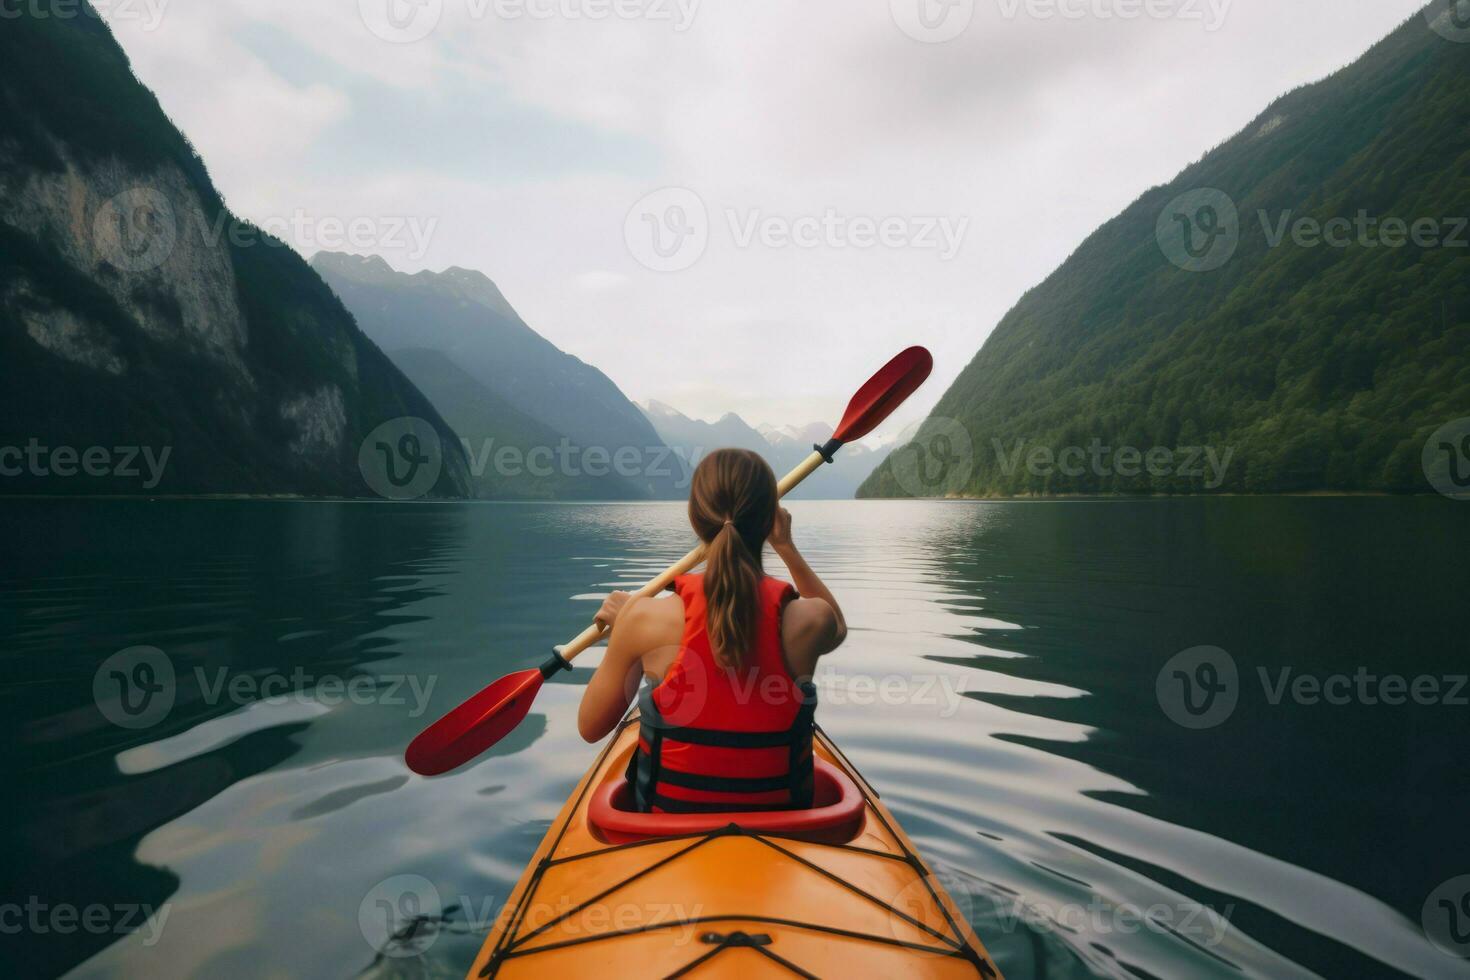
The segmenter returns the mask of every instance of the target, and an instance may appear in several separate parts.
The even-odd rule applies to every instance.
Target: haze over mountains
[[[697,460],[712,449],[726,447],[749,449],[762,455],[769,462],[779,478],[811,454],[815,445],[825,443],[833,433],[833,426],[817,423],[801,427],[751,427],[738,415],[731,413],[712,423],[693,419],[662,402],[650,401],[640,407],[665,442],[687,459]],[[812,475],[791,495],[793,499],[850,499],[878,461],[879,455],[864,445],[857,444],[844,447],[832,464],[824,466]]]
[[[479,496],[501,499],[683,499],[692,467],[713,448],[734,447],[758,451],[782,475],[828,438],[833,430],[820,424],[761,433],[732,413],[713,423],[692,419],[660,401],[637,407],[601,371],[560,350],[528,326],[484,273],[456,268],[411,274],[396,271],[381,257],[322,252],[311,259],[312,266],[345,302],[363,329],[428,397],[464,439]],[[819,470],[795,496],[809,498],[850,498],[877,459],[865,446],[847,447],[837,464]],[[544,448],[567,446],[571,466]],[[520,464],[532,450],[540,450],[538,467]],[[616,457],[621,450],[630,466],[620,469]],[[513,465],[502,465],[500,453],[506,452]]]
[[[755,449],[781,473],[831,434],[826,426],[755,429],[733,414],[708,424],[655,401],[640,409],[603,373],[538,336],[485,274],[464,269],[402,274],[380,259],[322,252],[310,263],[228,212],[195,151],[133,74],[105,24],[89,9],[84,17],[10,17],[0,36],[0,466],[22,453],[19,474],[5,473],[0,492],[373,495],[362,466],[370,432],[405,416],[422,419],[445,456],[429,495],[525,499],[676,499],[685,496],[691,459],[719,445]],[[1470,103],[1470,44],[1455,43],[1417,16],[1341,73],[1281,98],[1237,136],[1100,228],[1052,275],[1017,303],[939,404],[924,435],[867,477],[879,455],[851,446],[798,492],[807,497],[874,496],[1226,491],[1425,490],[1429,435],[1470,411]],[[1161,471],[1136,459],[1161,448],[1176,454]],[[1072,447],[1090,457],[1076,472],[1055,461]],[[1322,229],[1349,228],[1341,245]]]
[[[396,271],[381,257],[322,252],[312,258],[312,266],[355,315],[360,326],[436,404],[465,441],[476,478],[476,494],[487,498],[624,499],[673,498],[683,474],[678,460],[670,459],[653,427],[603,372],[560,350],[528,326],[484,273],[457,268],[412,274]]]
[[[1470,127],[1470,44],[1452,42],[1451,8],[1444,4],[1439,23],[1416,15],[1350,67],[1277,100],[1244,130],[1165,186],[1154,188],[1087,239],[1060,268],[1017,303],[936,407],[920,438],[894,452],[862,487],[862,496],[967,496],[1115,492],[1428,491],[1427,466],[1448,466],[1448,455],[1425,463],[1430,434],[1470,413]],[[1136,457],[1156,449],[1184,450],[1156,467]]]
[[[578,443],[611,447],[657,445],[656,433],[616,384],[598,369],[555,347],[523,321],[493,282],[482,273],[458,268],[413,274],[395,271],[380,257],[321,252],[310,263],[356,315],[362,329],[387,352],[420,348],[448,353],[458,365],[525,412]]]

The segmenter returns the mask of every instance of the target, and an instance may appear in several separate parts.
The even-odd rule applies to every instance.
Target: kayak
[[[552,976],[751,978],[770,977],[1000,977],[999,970],[950,897],[875,793],[820,729],[814,743],[814,807],[788,812],[665,814],[632,813],[626,772],[640,733],[636,716],[624,721],[560,812],[508,901],[468,975],[472,978]]]

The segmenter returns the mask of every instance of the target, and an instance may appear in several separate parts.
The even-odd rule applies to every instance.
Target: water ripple
[[[819,671],[820,719],[890,804],[1011,977],[1470,976],[1470,966],[1433,948],[1419,924],[1421,904],[1438,883],[1470,867],[1462,820],[1469,793],[1462,713],[1243,703],[1229,723],[1202,733],[1171,724],[1155,699],[1156,673],[1174,652],[1205,643],[1230,649],[1246,676],[1258,665],[1324,670],[1390,662],[1404,674],[1463,671],[1463,597],[1470,584],[1456,541],[1470,540],[1470,517],[1437,501],[1216,500],[1108,504],[796,503],[796,537],[845,605],[850,641]],[[493,917],[594,752],[576,737],[574,718],[587,670],[553,680],[522,727],[477,762],[432,782],[406,772],[399,753],[415,731],[501,673],[531,665],[580,628],[607,589],[636,587],[691,546],[681,505],[329,505],[35,501],[0,510],[0,532],[12,546],[0,606],[6,681],[0,691],[22,752],[4,828],[18,858],[17,892],[71,904],[131,902],[169,910],[160,932],[20,938],[37,972],[85,977],[390,975],[393,964],[359,926],[377,885],[405,873],[427,879],[452,911],[433,921],[433,946],[412,968],[452,976],[467,967]],[[319,681],[365,679],[373,698],[327,704],[310,685],[293,698],[220,703],[186,683],[168,717],[142,732],[112,725],[92,701],[93,673],[115,651],[141,644],[164,650],[182,677],[202,669],[254,680],[303,668]],[[413,680],[424,700],[391,700]]]

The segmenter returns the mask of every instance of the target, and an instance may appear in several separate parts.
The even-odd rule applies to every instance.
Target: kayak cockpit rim
[[[816,742],[834,757],[862,795],[864,810],[883,828],[897,852],[861,846],[848,840],[826,841],[806,835],[748,829],[735,822],[707,830],[605,843],[587,819],[588,798],[608,781],[609,758],[617,751],[627,729],[638,722],[635,712],[623,721],[609,739],[540,849],[541,858],[533,863],[513,894],[514,907],[504,910],[493,946],[481,952],[471,976],[492,977],[508,962],[540,954],[683,927],[709,927],[732,923],[745,924],[728,933],[711,931],[701,934],[698,941],[709,948],[667,976],[683,976],[728,949],[749,949],[799,976],[813,975],[772,949],[773,939],[750,928],[760,926],[798,930],[968,962],[981,977],[997,978],[998,972],[974,940],[967,923],[959,922],[948,901],[937,892],[929,868],[890,821],[868,783],[818,726]],[[746,839],[776,852],[917,931],[924,941],[755,912],[689,916],[532,945],[534,941],[633,883],[719,840]],[[528,913],[548,872],[565,865],[638,849],[673,844],[685,844],[615,880],[519,936]],[[795,846],[834,849],[905,865],[923,886],[934,909],[943,915],[943,929],[932,926],[794,851]],[[557,854],[571,829],[580,822],[588,825],[581,830],[601,845],[571,854]]]

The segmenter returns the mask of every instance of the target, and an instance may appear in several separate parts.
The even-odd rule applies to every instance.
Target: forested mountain
[[[585,459],[571,452],[571,441],[543,423],[522,412],[458,365],[447,353],[418,347],[392,351],[391,358],[424,393],[460,435],[472,473],[474,494],[481,499],[508,500],[599,500],[647,497],[634,478],[618,476],[610,462],[605,473],[596,464],[588,474]],[[670,472],[677,472],[678,460],[668,460]]]
[[[468,492],[468,468],[457,438],[422,395],[360,331],[337,299],[296,253],[230,215],[194,150],[131,71],[129,61],[93,8],[83,3],[67,18],[33,7],[17,8],[0,26],[0,383],[0,493],[290,493],[355,496],[374,493],[359,459],[369,433],[403,416],[421,419],[421,435],[443,444],[443,460],[423,492],[455,497]]]
[[[1087,239],[1066,262],[1011,310],[938,405],[919,439],[898,449],[862,487],[862,496],[987,495],[1108,492],[1428,491],[1423,453],[1431,433],[1470,413],[1470,104],[1470,44],[1452,42],[1417,15],[1350,67],[1276,101],[1240,133],[1162,187],[1154,188]],[[1154,447],[1198,451],[1187,468],[1183,451],[1150,470],[1146,455]],[[1207,447],[1224,466],[1218,477],[1204,461]],[[1065,468],[1055,460],[1073,446]]]
[[[677,496],[678,467],[670,461],[654,428],[603,372],[554,346],[525,323],[490,279],[480,272],[456,268],[412,274],[395,271],[381,257],[322,252],[311,263],[355,315],[365,332],[396,360],[402,351],[436,351],[485,390],[474,398],[484,406],[495,398],[543,429],[535,441],[525,445],[517,433],[527,431],[518,419],[482,413],[458,423],[472,450],[479,450],[489,438],[527,454],[548,445],[555,450],[564,437],[576,452],[560,455],[553,467],[564,489],[577,484],[576,496],[585,496],[588,481],[597,484],[593,496],[613,499]],[[480,491],[495,496],[542,496],[551,485],[549,476],[531,487],[504,481]],[[628,465],[604,463],[621,453]],[[464,395],[463,377],[451,383]],[[432,389],[439,385],[420,375]]]

